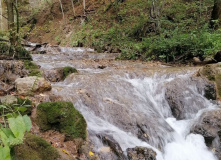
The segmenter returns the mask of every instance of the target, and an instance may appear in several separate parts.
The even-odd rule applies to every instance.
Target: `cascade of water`
[[[129,70],[112,68],[104,69],[103,72],[97,72],[93,67],[89,73],[82,73],[70,76],[62,82],[54,83],[52,93],[62,96],[64,100],[72,101],[77,109],[84,115],[88,125],[88,129],[97,152],[103,145],[96,135],[104,134],[112,136],[119,144],[124,152],[128,148],[132,148],[138,146],[142,146],[151,148],[157,152],[157,160],[215,160],[217,159],[211,151],[205,146],[204,138],[200,135],[190,133],[190,129],[195,120],[204,112],[217,108],[216,104],[212,103],[203,96],[204,92],[199,89],[199,82],[192,79],[193,71],[175,71],[165,68],[160,68],[160,70],[156,70],[133,69]],[[182,100],[184,105],[183,112],[185,118],[181,120],[174,118],[169,105],[165,96],[168,87],[176,81],[180,81],[183,87],[181,93],[186,97]],[[50,67],[55,68],[56,64],[52,61],[46,63],[43,55],[36,55],[33,60],[38,60],[38,64],[45,68]],[[76,64],[71,61],[68,62],[76,68]],[[66,63],[66,59],[62,59],[60,63]],[[147,136],[142,137],[140,131]],[[154,74],[148,74],[152,71]]]

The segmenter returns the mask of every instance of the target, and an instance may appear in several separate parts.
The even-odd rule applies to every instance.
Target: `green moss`
[[[214,81],[215,81],[215,72],[213,70],[211,65],[206,65],[206,67],[205,65],[201,71],[201,74],[207,78],[209,79],[207,80]]]
[[[215,76],[215,78],[216,80],[215,79],[217,90],[218,96],[221,97],[221,74],[219,74]]]
[[[29,60],[25,60],[24,63],[25,68],[29,70],[34,69],[39,69],[38,65],[36,65],[36,64]]]
[[[65,78],[72,73],[77,73],[77,70],[75,68],[68,66],[67,66],[63,68],[64,78]]]
[[[29,133],[25,135],[24,143],[20,145],[14,147],[13,151],[14,159],[17,160],[46,160],[44,159],[51,160],[57,160],[59,157],[59,155],[56,149],[51,146],[50,144],[40,137]]]
[[[33,76],[42,77],[42,74],[40,70],[38,69],[34,69],[33,71],[32,69],[28,75],[29,76]]]
[[[37,123],[42,131],[46,131],[52,129],[60,131],[60,132],[65,134],[66,138],[66,139],[81,138],[85,139],[86,137],[86,126],[87,126],[86,122],[84,118],[79,111],[76,110],[71,102],[65,102],[59,101],[61,102],[49,102],[41,103],[37,108],[37,117],[36,119]]]
[[[24,63],[25,68],[28,70],[29,70],[29,72],[28,76],[33,76],[42,77],[42,74],[38,66],[39,65],[37,65],[31,61],[27,60],[25,60]]]

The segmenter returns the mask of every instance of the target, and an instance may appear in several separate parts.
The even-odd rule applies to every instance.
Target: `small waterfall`
[[[157,160],[217,160],[213,153],[205,146],[204,138],[200,135],[190,133],[190,128],[203,112],[210,110],[216,109],[217,105],[206,99],[203,95],[204,94],[201,78],[194,79],[193,75],[197,68],[173,68],[161,66],[156,67],[152,67],[140,62],[131,62],[121,61],[116,61],[110,58],[105,64],[106,69],[101,70],[96,67],[102,65],[105,58],[105,54],[88,53],[69,49],[69,53],[64,51],[55,54],[37,55],[33,55],[33,59],[37,64],[41,65],[42,69],[47,68],[51,69],[68,65],[75,67],[80,70],[80,74],[73,74],[68,77],[62,82],[53,83],[52,93],[58,95],[62,96],[64,100],[73,102],[75,106],[84,116],[87,122],[90,137],[95,147],[96,153],[104,146],[97,135],[107,135],[112,137],[120,146],[125,153],[127,148],[132,148],[138,146],[142,146],[152,148],[157,154]],[[167,100],[166,95],[167,89],[179,81],[180,87],[176,89],[181,93],[184,107],[182,113],[184,118],[178,120],[173,117],[172,112]],[[81,55],[80,59],[70,59],[70,57],[76,57]],[[87,58],[85,62],[82,57]],[[51,57],[49,61],[47,57]],[[96,64],[93,63],[96,59]],[[98,57],[102,57],[100,60]]]

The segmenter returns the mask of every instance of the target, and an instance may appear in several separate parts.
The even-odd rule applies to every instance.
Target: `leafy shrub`
[[[15,146],[19,144],[23,143],[23,139],[25,134],[25,132],[29,132],[31,128],[31,122],[30,118],[26,115],[23,116],[14,112],[13,112],[9,114],[5,115],[5,110],[11,110],[11,108],[7,106],[1,105],[0,104],[0,108],[3,109],[2,113],[1,115],[4,121],[4,125],[5,126],[1,125],[0,132],[0,155],[1,159],[7,160],[11,160],[11,149]]]

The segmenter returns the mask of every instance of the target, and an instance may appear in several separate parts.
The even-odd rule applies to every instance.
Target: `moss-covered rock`
[[[32,134],[30,133],[29,133],[25,135],[24,143],[13,148],[13,156],[15,160],[46,160],[44,159],[51,160],[56,160],[60,157],[56,149],[52,147],[49,143],[40,137]]]
[[[221,96],[221,63],[216,63],[218,64],[209,64],[203,67],[200,71],[200,75],[204,76],[205,77],[209,80],[215,83],[216,87],[217,96],[220,100]]]
[[[64,79],[69,75],[72,73],[77,73],[77,70],[75,68],[68,66],[67,66],[63,68]]]
[[[67,140],[69,140],[75,138],[81,138],[85,139],[86,137],[86,129],[87,125],[85,120],[81,113],[80,112],[76,110],[71,102],[65,102],[61,101],[59,102],[47,102],[39,104],[37,108],[37,115],[36,122],[39,126],[41,131],[46,131],[51,129],[56,130],[60,132],[65,134]]]
[[[25,60],[24,62],[25,70],[26,68],[29,72],[28,76],[33,76],[42,77],[42,74],[40,70],[38,65],[37,65],[31,61],[29,60]]]

